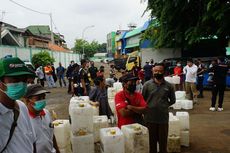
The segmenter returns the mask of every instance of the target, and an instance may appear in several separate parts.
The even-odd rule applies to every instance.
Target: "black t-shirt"
[[[98,76],[96,75],[98,71],[97,67],[93,67],[95,66],[91,67],[90,66],[89,71],[90,75],[92,79],[94,79]]]
[[[84,79],[84,80],[87,86],[88,85],[89,85],[90,82],[88,76],[88,71],[85,69],[81,68],[79,72],[80,76],[79,74],[80,79],[78,80]]]
[[[225,64],[219,64],[215,66],[214,65],[213,70],[214,74],[213,79],[214,84],[221,85],[225,85],[226,83],[226,78],[228,71],[229,67]]]

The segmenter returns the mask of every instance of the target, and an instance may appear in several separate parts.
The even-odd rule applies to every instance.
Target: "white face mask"
[[[182,66],[180,65],[182,64],[177,64],[178,67]]]

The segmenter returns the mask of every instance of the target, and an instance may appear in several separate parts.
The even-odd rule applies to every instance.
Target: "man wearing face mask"
[[[115,95],[115,102],[118,120],[118,126],[120,129],[122,125],[125,125],[135,123],[144,123],[141,121],[142,115],[146,109],[146,103],[141,94],[135,91],[136,89],[136,80],[139,79],[132,74],[133,73],[129,73],[123,76],[122,76],[121,80],[123,84],[123,90],[119,92]]]
[[[45,109],[46,103],[46,93],[50,93],[51,92],[45,90],[41,85],[36,84],[34,85],[30,85],[25,96],[25,102],[29,111],[29,115],[35,130],[36,138],[36,148],[38,153],[58,153],[59,151],[54,134],[54,129],[52,125],[52,121],[51,116],[48,110]]]
[[[147,103],[148,108],[145,114],[144,118],[147,128],[148,126],[149,131],[150,153],[157,153],[157,142],[159,143],[160,151],[162,153],[167,153],[167,146],[168,132],[169,112],[168,110],[171,105],[175,103],[175,96],[174,87],[169,83],[164,80],[164,65],[160,63],[155,65],[153,69],[153,79],[145,83],[142,92],[142,94]]]
[[[25,94],[27,90],[27,84],[26,84],[28,76],[34,76],[21,60],[18,58],[6,58],[0,60],[0,152],[9,153],[31,153],[36,152],[35,141],[36,139],[34,130],[31,122],[29,118],[28,111],[24,103],[17,99],[22,98]]]

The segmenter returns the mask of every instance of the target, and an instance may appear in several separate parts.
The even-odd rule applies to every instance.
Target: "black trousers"
[[[197,90],[200,92],[199,95],[203,96],[203,85],[204,77],[198,77],[197,82]]]
[[[214,84],[212,88],[212,103],[211,107],[215,107],[216,103],[217,95],[219,92],[218,107],[221,108],[222,108],[224,96],[224,93],[226,86],[225,84],[220,84],[218,85]]]
[[[68,78],[69,83],[68,86],[68,91],[66,92],[70,93],[72,88],[72,79],[70,78]]]
[[[162,124],[150,123],[146,123],[146,125],[149,131],[149,139],[150,149],[150,153],[157,153],[157,141],[159,144],[160,153],[167,153],[167,148],[168,132],[168,123]]]

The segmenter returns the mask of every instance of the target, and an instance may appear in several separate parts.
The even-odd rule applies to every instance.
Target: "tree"
[[[149,38],[155,43],[156,47],[181,47],[182,49],[194,43],[201,41],[203,38],[208,39],[212,39],[216,37],[218,39],[220,48],[224,48],[227,44],[227,42],[230,37],[230,22],[229,18],[230,14],[230,4],[228,0],[166,0],[148,0],[148,10],[150,10],[152,18],[156,17],[159,22],[159,26],[150,26],[148,30],[145,32],[143,37]]]
[[[55,62],[55,59],[52,57],[50,55],[47,51],[43,51],[41,52],[40,52],[36,54],[33,55],[32,60],[32,64],[36,66],[40,65],[44,66],[48,64],[48,63],[52,63]]]
[[[87,58],[92,57],[96,52],[100,52],[103,46],[101,48],[101,44],[100,44],[96,41],[95,40],[89,43],[88,41],[80,39],[76,39],[74,48],[73,49],[76,53],[83,54],[83,44],[84,46],[84,52]]]

